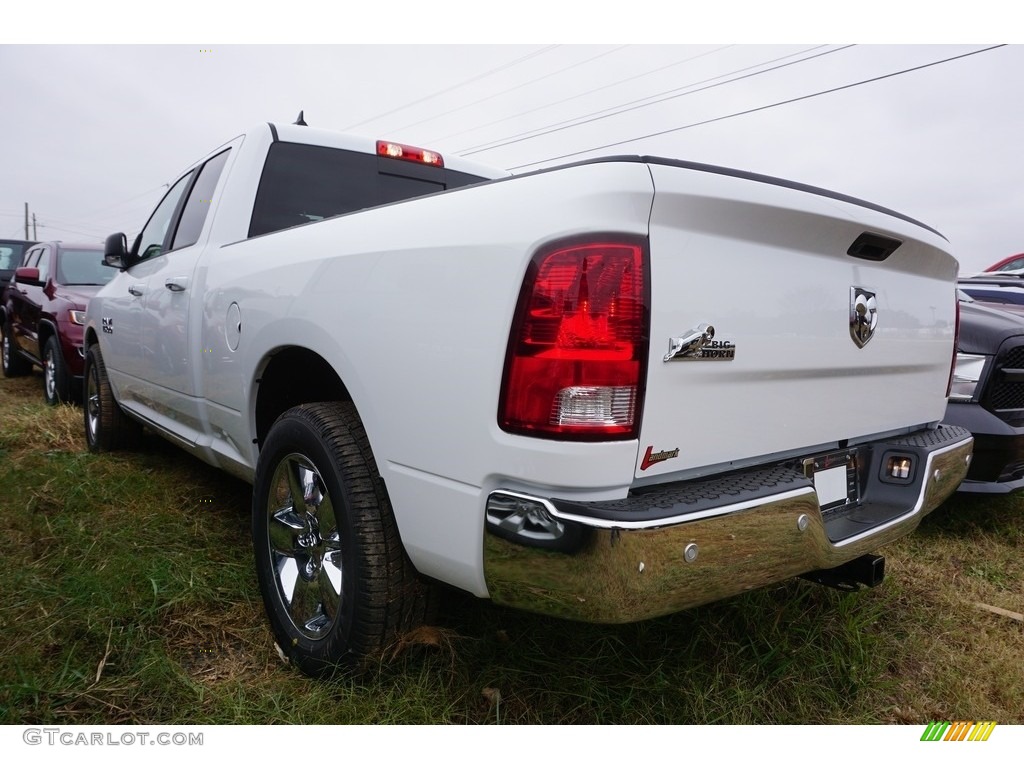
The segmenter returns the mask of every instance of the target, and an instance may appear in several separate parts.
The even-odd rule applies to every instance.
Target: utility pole
[[[33,212],[32,217],[33,239],[37,241],[37,227],[36,216]]]
[[[26,201],[25,206],[25,239],[28,240],[29,238],[29,221],[28,204]]]

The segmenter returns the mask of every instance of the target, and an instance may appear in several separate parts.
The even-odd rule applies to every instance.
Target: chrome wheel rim
[[[271,481],[267,505],[269,546],[275,584],[291,623],[300,634],[311,640],[323,640],[334,624],[340,611],[343,579],[340,538],[333,504],[320,472],[312,461],[302,454],[293,453],[284,457],[276,466]]]
[[[47,399],[51,401],[55,399],[56,382],[55,377],[55,363],[52,346],[46,352],[44,363],[44,386]]]
[[[86,404],[86,425],[88,434],[87,436],[90,442],[94,442],[99,422],[100,414],[98,375],[95,366],[90,366],[87,381]]]
[[[7,334],[3,334],[2,341],[2,360],[5,370],[10,367],[10,342]]]

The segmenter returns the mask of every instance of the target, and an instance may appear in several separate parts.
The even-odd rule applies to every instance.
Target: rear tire
[[[273,634],[284,655],[306,674],[315,676],[362,671],[403,633],[423,623],[435,587],[422,581],[403,549],[394,516],[360,419],[351,403],[315,403],[292,408],[277,419],[269,431],[259,457],[253,492],[253,537],[258,580]]]
[[[47,341],[44,347],[43,362],[43,384],[45,401],[50,405],[70,402],[70,380],[58,341],[55,336],[51,336]]]
[[[141,426],[126,416],[115,400],[98,344],[93,344],[88,347],[85,360],[83,409],[86,439],[89,450],[93,452],[103,452],[135,447],[141,435]]]
[[[12,330],[9,322],[4,322],[2,329],[2,365],[4,376],[8,378],[13,378],[27,375],[31,371],[32,365],[19,354],[13,340]]]

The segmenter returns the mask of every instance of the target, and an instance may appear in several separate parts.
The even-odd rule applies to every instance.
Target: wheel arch
[[[291,344],[278,346],[265,353],[255,370],[249,407],[251,435],[254,443],[254,471],[260,460],[268,435],[277,419],[291,408],[302,405],[329,402],[350,404],[352,412],[359,421],[368,443],[386,494],[393,507],[394,501],[387,480],[387,451],[383,447],[380,425],[376,418],[379,413],[356,366],[347,366],[348,360],[340,352],[327,346],[314,348],[310,345]],[[396,524],[400,540],[405,547],[405,531],[395,509]]]
[[[48,318],[40,319],[38,326],[37,339],[39,348],[40,360],[44,357],[45,346],[48,340],[52,337],[58,337],[58,349],[60,349],[59,336],[59,332],[54,322]]]
[[[295,406],[307,403],[328,401],[353,402],[348,389],[333,366],[317,352],[301,346],[289,346],[276,349],[268,354],[260,364],[255,381],[255,402],[253,408],[255,435],[258,446],[262,446],[273,423],[282,413]]]

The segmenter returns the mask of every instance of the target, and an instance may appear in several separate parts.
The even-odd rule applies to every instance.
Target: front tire
[[[253,495],[253,537],[258,580],[273,633],[281,651],[306,674],[316,676],[363,670],[366,662],[386,649],[401,633],[423,622],[432,587],[422,582],[403,549],[390,504],[358,415],[351,403],[317,403],[292,408],[277,419],[268,433],[257,464]]]
[[[47,341],[44,347],[43,362],[43,380],[44,396],[47,403],[52,406],[70,401],[70,380],[57,338],[52,335]]]
[[[89,450],[93,452],[103,452],[135,447],[141,435],[141,426],[126,416],[117,403],[113,393],[98,344],[93,344],[88,347],[85,360],[84,379],[84,399],[83,408],[86,440]]]

